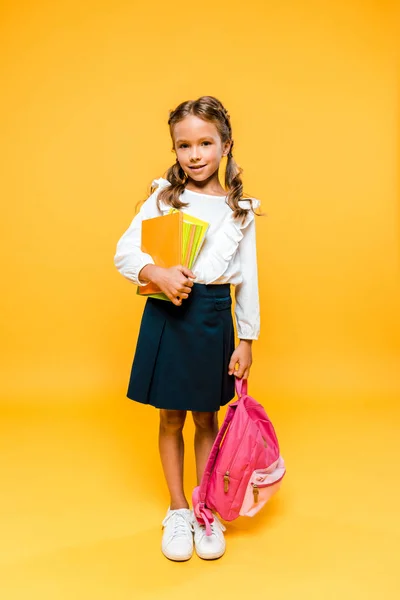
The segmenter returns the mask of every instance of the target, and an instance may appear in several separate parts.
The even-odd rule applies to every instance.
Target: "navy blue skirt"
[[[228,375],[228,367],[234,348],[234,332],[231,308],[232,304],[230,284],[208,285],[194,283],[188,298],[183,300],[181,306],[176,306],[172,302],[151,298],[147,298],[142,318],[127,394],[130,399],[162,409],[214,412],[234,398],[235,392],[234,375]]]

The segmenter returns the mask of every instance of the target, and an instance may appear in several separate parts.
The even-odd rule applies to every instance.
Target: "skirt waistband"
[[[230,296],[231,290],[231,284],[228,283],[224,284],[206,284],[194,283],[190,295],[203,296],[209,296],[219,298]]]

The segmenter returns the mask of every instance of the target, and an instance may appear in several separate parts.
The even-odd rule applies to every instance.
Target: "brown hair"
[[[213,123],[216,127],[223,144],[231,140],[231,144],[227,159],[225,178],[225,187],[227,191],[226,202],[234,212],[234,218],[245,218],[248,210],[239,206],[239,201],[243,199],[243,186],[241,176],[243,170],[235,161],[232,154],[233,143],[231,123],[229,114],[220,101],[212,96],[203,96],[195,100],[189,100],[181,103],[175,109],[170,111],[168,123],[172,140],[173,138],[173,127],[187,116],[192,115]],[[165,177],[171,185],[161,190],[157,197],[158,207],[160,201],[175,208],[179,209],[188,205],[179,199],[186,186],[188,178],[177,159],[175,164],[168,169]],[[152,187],[151,194],[157,189]],[[254,212],[250,202],[250,209]]]

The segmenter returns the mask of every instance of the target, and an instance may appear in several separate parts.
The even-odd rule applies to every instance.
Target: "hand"
[[[152,265],[146,265],[141,271],[139,275],[141,281],[148,280],[156,284],[160,289],[175,305],[180,306],[183,299],[187,299],[193,286],[193,280],[197,278],[192,271],[186,267],[179,265],[168,268]]]
[[[229,364],[228,371],[229,375],[233,375],[239,379],[243,378],[248,379],[252,362],[252,340],[241,340],[233,353]],[[235,367],[238,362],[238,369],[235,371]]]

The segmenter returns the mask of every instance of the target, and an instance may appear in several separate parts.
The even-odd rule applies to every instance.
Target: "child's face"
[[[230,142],[223,144],[217,129],[214,124],[193,115],[189,115],[174,126],[173,132],[174,148],[179,162],[182,168],[189,177],[199,182],[209,178],[219,169],[220,159],[229,152]],[[195,169],[196,166],[201,166],[201,169]]]

